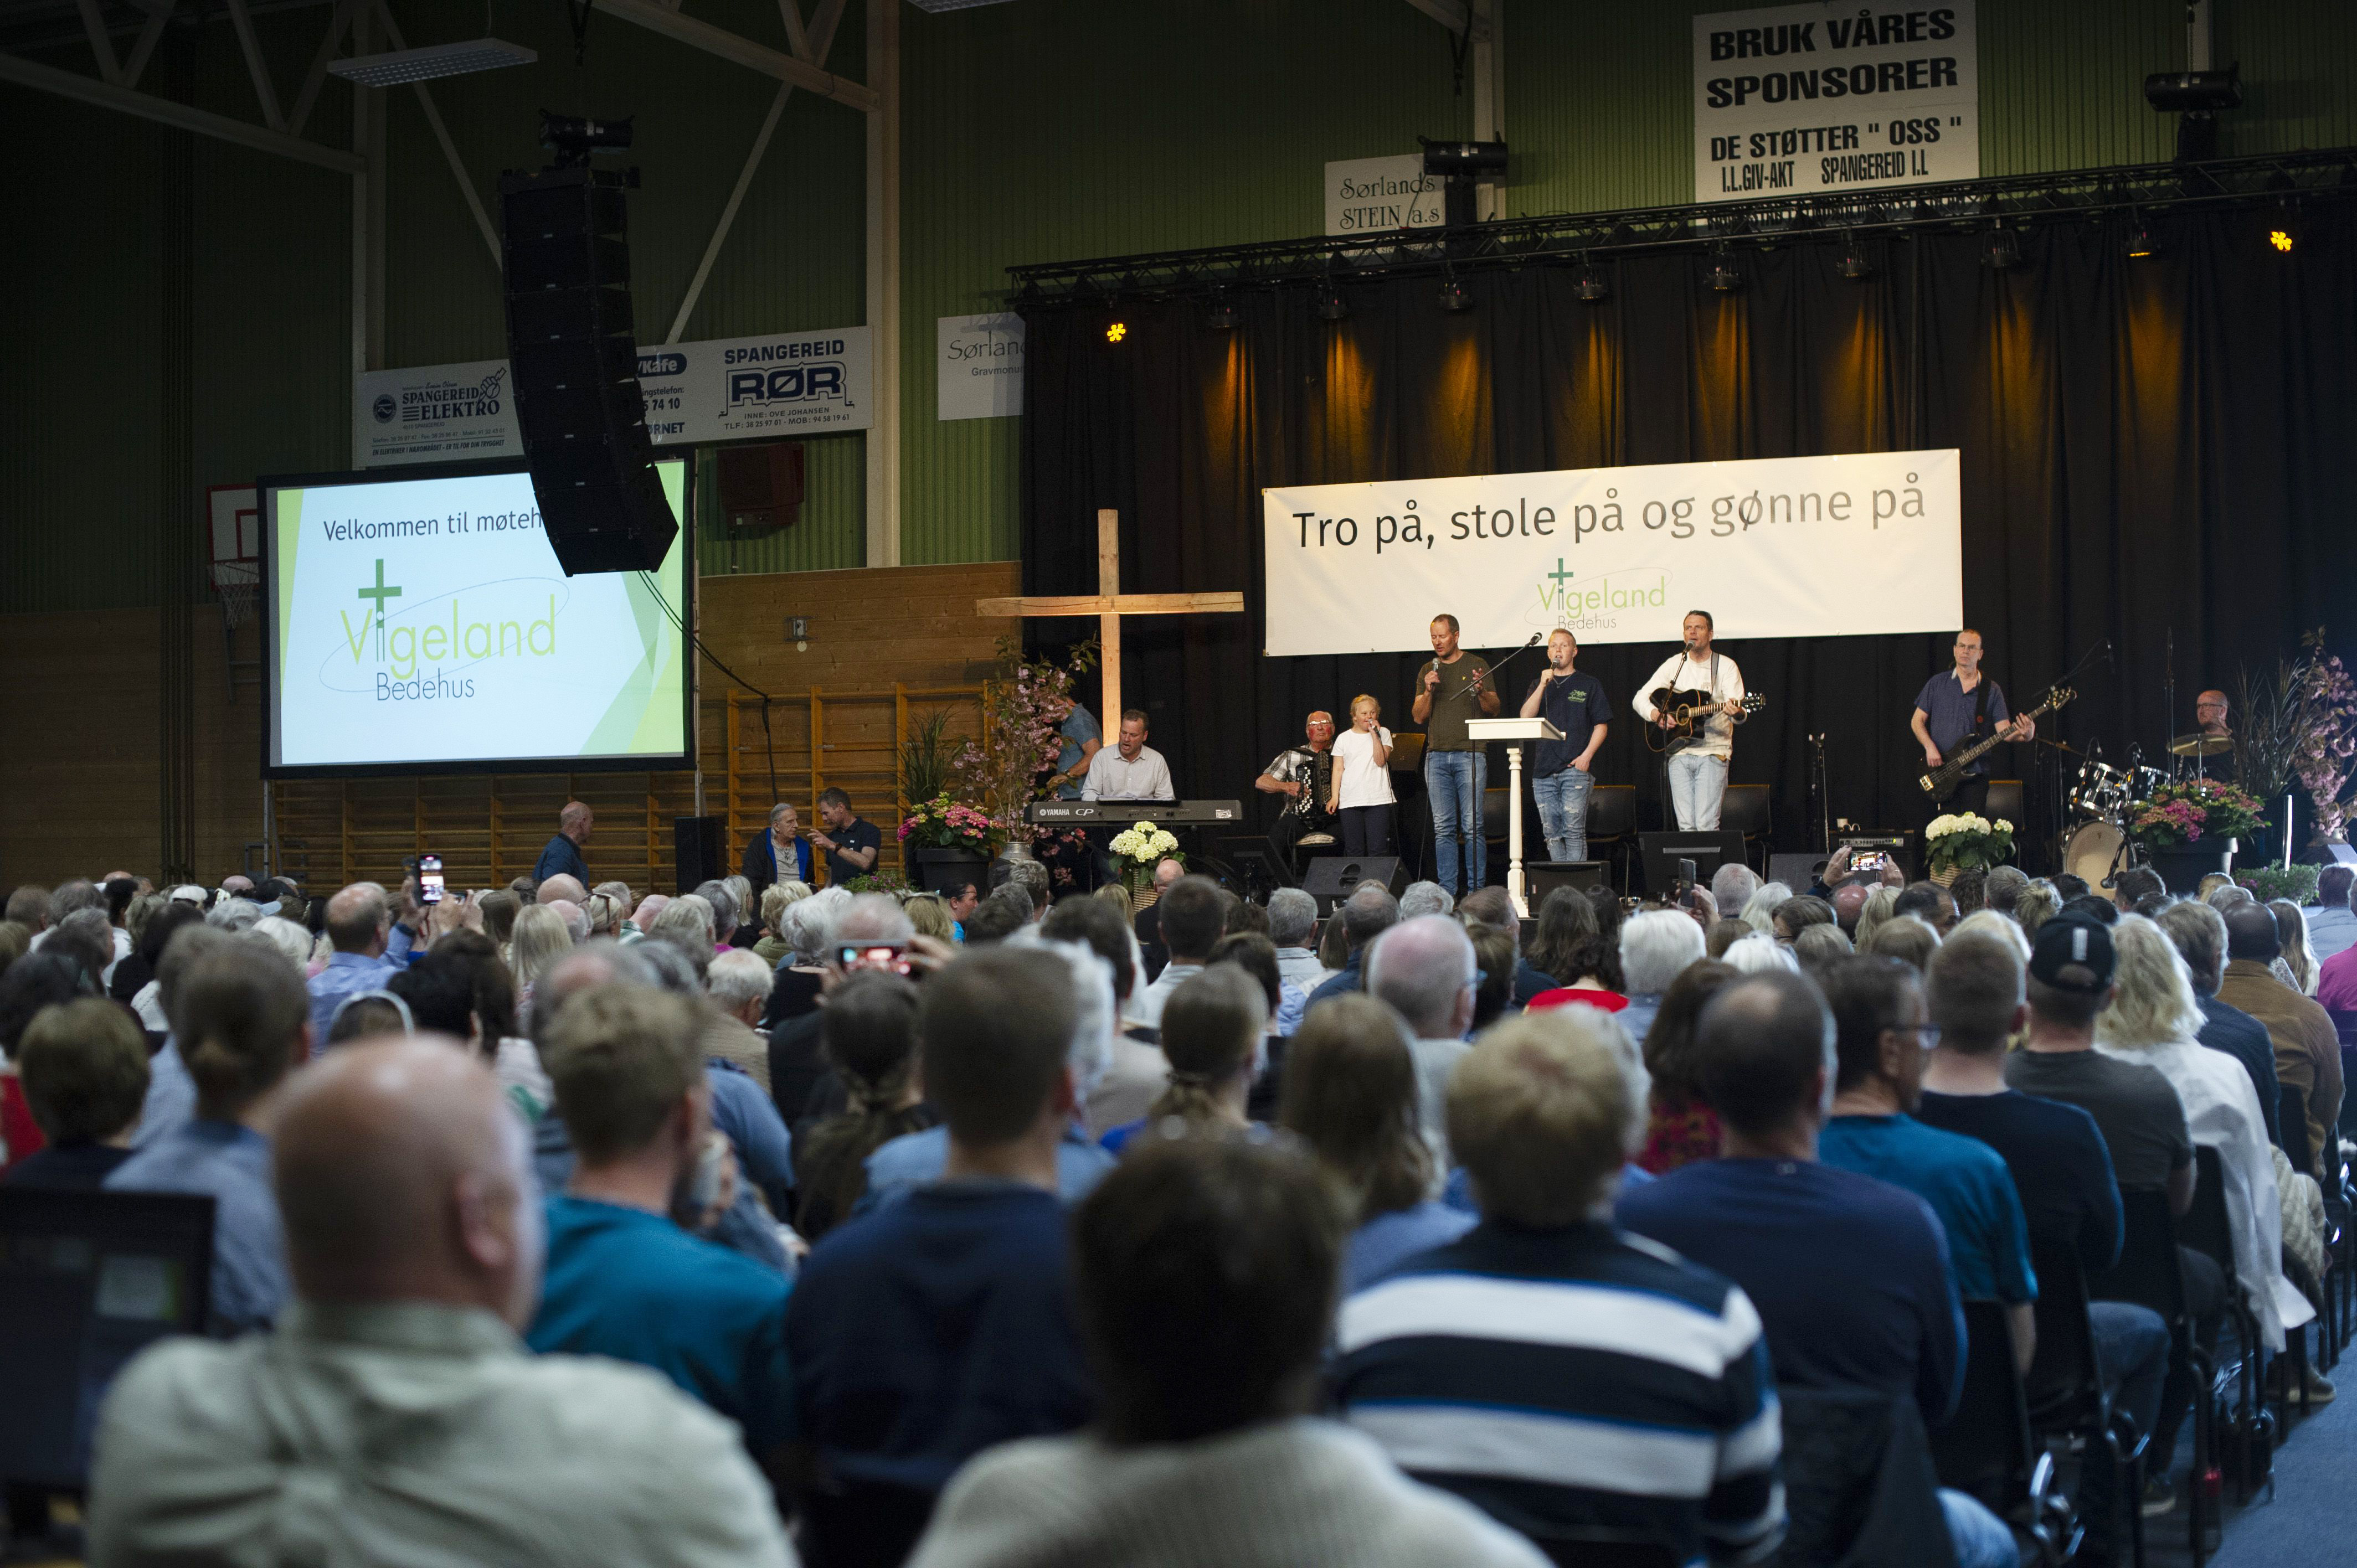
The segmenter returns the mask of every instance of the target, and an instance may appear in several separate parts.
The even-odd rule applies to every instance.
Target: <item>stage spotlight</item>
[[[1600,302],[1609,296],[1609,287],[1602,275],[1589,260],[1584,257],[1573,285],[1575,295],[1584,303],[1593,304]]]
[[[2267,226],[2266,242],[2275,252],[2288,253],[2293,250],[2300,235],[2296,210],[2287,203],[2281,207]]]
[[[2149,226],[2138,214],[2131,213],[2125,242],[2126,253],[2132,259],[2145,259],[2156,255],[2158,249]]]
[[[1712,263],[1706,274],[1711,288],[1716,292],[1727,293],[1740,290],[1744,285],[1744,278],[1725,244],[1721,243],[1716,250]]]
[[[1469,289],[1451,274],[1446,276],[1437,295],[1437,303],[1444,311],[1454,313],[1469,310],[1474,303]]]
[[[1235,329],[1240,324],[1240,314],[1234,305],[1224,295],[1215,295],[1206,314],[1206,326],[1213,330],[1226,331]]]
[[[2002,271],[2017,268],[2021,263],[2018,236],[2014,231],[2000,225],[1991,231],[1985,242],[1984,263],[1994,270]]]
[[[1125,338],[1129,330],[1125,323],[1117,320],[1109,324],[1105,330],[1105,340],[1110,344],[1121,344]]]
[[[1321,285],[1315,297],[1315,307],[1318,317],[1329,322],[1341,322],[1350,317],[1350,306],[1342,292],[1336,286],[1329,283]]]
[[[1842,252],[1835,263],[1835,269],[1839,275],[1849,280],[1861,280],[1871,276],[1875,269],[1864,247],[1854,233],[1846,236]]]

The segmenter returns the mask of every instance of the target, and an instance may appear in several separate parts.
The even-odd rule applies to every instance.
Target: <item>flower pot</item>
[[[2201,879],[2207,875],[2230,873],[2238,841],[2233,839],[2207,839],[2148,851],[2150,867],[2161,876],[2169,893],[2190,895],[2197,892]]]
[[[942,893],[968,881],[979,887],[985,886],[990,863],[982,853],[963,847],[910,847],[904,854],[910,882],[922,892]]]

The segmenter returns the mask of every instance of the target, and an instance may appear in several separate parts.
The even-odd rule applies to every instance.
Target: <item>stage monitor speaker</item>
[[[503,274],[513,406],[545,533],[565,574],[658,569],[680,531],[655,470],[639,384],[624,197],[619,175],[577,167],[502,177]]]
[[[769,443],[719,449],[716,457],[717,489],[724,524],[730,537],[739,539],[760,538],[795,524],[805,492],[805,454],[802,443]]]
[[[1598,861],[1526,863],[1524,868],[1527,905],[1534,917],[1548,897],[1557,887],[1571,887],[1583,892],[1608,886],[1605,863]]]
[[[1769,880],[1783,884],[1796,895],[1804,893],[1814,880],[1817,870],[1828,858],[1822,853],[1807,852],[1799,854],[1779,853],[1770,855]],[[1721,911],[1722,915],[1732,917],[1740,911]]]
[[[1405,886],[1406,877],[1402,859],[1393,855],[1333,855],[1313,858],[1302,881],[1303,889],[1316,897],[1320,916],[1328,916],[1365,879],[1379,880],[1395,895]]]
[[[1692,860],[1695,882],[1707,886],[1720,864],[1745,862],[1741,832],[1734,830],[1714,830],[1704,832],[1653,832],[1639,833],[1645,889],[1648,895],[1657,897],[1666,892],[1677,879],[1677,861]]]
[[[674,842],[677,893],[683,896],[694,892],[701,884],[722,878],[726,873],[722,818],[715,816],[679,816],[674,818]]]

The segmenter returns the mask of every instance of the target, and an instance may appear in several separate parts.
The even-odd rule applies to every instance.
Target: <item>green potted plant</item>
[[[947,892],[967,882],[982,885],[1000,834],[990,816],[974,807],[952,801],[946,791],[911,806],[898,829],[904,862],[914,886],[925,892]]]
[[[2315,903],[2321,867],[2315,865],[2296,863],[2288,866],[2266,865],[2237,874],[2235,880],[2262,902],[2283,898],[2303,907]]]
[[[2014,826],[2007,819],[1986,819],[1974,812],[1938,816],[1926,825],[1925,833],[1932,879],[1944,886],[1963,871],[1986,869],[2009,860],[2014,851]]]
[[[1151,883],[1154,868],[1163,858],[1185,862],[1175,835],[1149,821],[1140,821],[1114,836],[1107,846],[1119,864],[1122,883],[1135,896]]]
[[[2130,832],[2147,853],[2152,866],[2172,893],[2193,893],[2206,875],[2230,872],[2238,840],[2264,829],[2267,822],[2257,800],[2238,787],[2217,779],[2196,779],[2158,788],[2130,816]]]

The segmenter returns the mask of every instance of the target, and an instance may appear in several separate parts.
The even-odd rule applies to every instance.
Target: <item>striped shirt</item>
[[[1409,1475],[1451,1490],[1541,1543],[1602,1530],[1670,1543],[1684,1561],[1749,1564],[1771,1556],[1784,1531],[1780,1415],[1760,1319],[1743,1291],[1654,1242],[1592,1224],[1535,1233],[1485,1222],[1458,1241],[1425,1253],[1345,1301],[1339,1321],[1338,1400],[1348,1421],[1380,1443]]]

